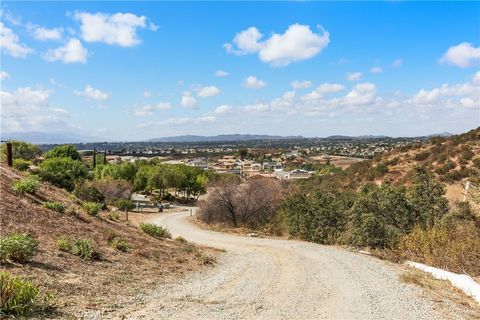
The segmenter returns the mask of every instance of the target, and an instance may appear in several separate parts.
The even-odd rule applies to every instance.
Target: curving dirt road
[[[148,298],[145,304],[137,307],[126,316],[130,319],[329,319],[440,319],[444,317],[430,300],[419,289],[399,282],[396,267],[371,257],[346,251],[338,248],[297,241],[254,238],[202,230],[187,221],[188,212],[181,212],[162,216],[150,221],[167,227],[171,231],[173,236],[181,236],[192,242],[227,250],[218,261],[218,265],[207,272],[195,274],[176,283],[159,287]]]

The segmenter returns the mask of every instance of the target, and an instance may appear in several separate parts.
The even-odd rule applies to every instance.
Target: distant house
[[[203,157],[198,157],[200,158],[196,158],[189,161],[188,162],[187,164],[190,166],[196,167],[204,169],[207,169],[208,167],[208,159],[207,159]]]
[[[313,173],[302,169],[296,169],[289,172],[289,179],[304,179],[309,178],[312,174]]]

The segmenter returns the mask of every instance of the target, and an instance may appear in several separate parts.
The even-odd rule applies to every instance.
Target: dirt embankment
[[[1,269],[19,275],[23,275],[31,278],[54,296],[53,302],[56,307],[57,316],[62,317],[88,309],[104,310],[118,308],[117,302],[137,293],[181,277],[188,272],[205,267],[204,259],[190,250],[184,250],[188,243],[167,239],[156,239],[141,232],[134,224],[126,223],[121,216],[120,221],[108,220],[106,211],[95,217],[90,216],[82,210],[69,193],[43,182],[37,194],[21,196],[14,193],[12,189],[13,182],[24,177],[19,171],[0,166],[0,237],[13,233],[28,233],[39,241],[39,251],[30,263],[22,265],[11,263],[2,265]],[[82,260],[77,256],[61,251],[57,248],[56,241],[60,236],[66,236],[72,239],[87,239],[94,243],[101,257],[96,260]],[[53,201],[60,202],[79,213],[78,217],[58,213],[41,206],[44,201]],[[127,252],[119,252],[109,245],[113,237],[126,241],[132,248]],[[216,255],[218,251],[202,248],[203,255]],[[130,217],[134,217],[136,213],[131,213]]]

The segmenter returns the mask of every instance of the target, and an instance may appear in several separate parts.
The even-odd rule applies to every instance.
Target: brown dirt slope
[[[177,278],[186,272],[200,267],[205,262],[204,255],[213,253],[210,249],[187,250],[186,243],[168,239],[162,240],[151,237],[123,221],[112,221],[101,217],[92,217],[83,212],[70,194],[47,183],[42,183],[37,195],[18,196],[12,189],[14,181],[23,178],[23,173],[1,165],[0,170],[1,175],[0,186],[0,237],[16,232],[27,233],[35,237],[39,242],[39,251],[32,261],[23,265],[10,263],[2,265],[0,269],[33,278],[44,289],[54,294],[53,301],[60,316],[67,315],[86,308],[103,309],[114,308],[119,299],[138,293],[155,285]],[[58,251],[55,240],[64,235],[76,239],[88,239],[94,242],[100,254],[100,258],[92,261],[85,261],[72,254]],[[48,210],[42,206],[43,201],[58,201],[80,213],[78,218]],[[127,253],[120,252],[109,246],[109,240],[114,236],[128,242],[133,248]]]

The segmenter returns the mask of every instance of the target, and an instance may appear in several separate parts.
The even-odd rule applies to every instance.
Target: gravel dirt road
[[[148,296],[143,304],[123,311],[126,319],[346,319],[438,319],[449,318],[419,288],[401,283],[398,278],[399,267],[374,258],[339,248],[298,241],[256,238],[203,230],[188,221],[188,211],[158,216],[150,221],[167,227],[174,237],[181,236],[189,241],[202,245],[225,249],[226,253],[221,255],[216,266],[206,272],[194,274],[178,282],[161,286]],[[458,314],[454,318],[463,318]]]

